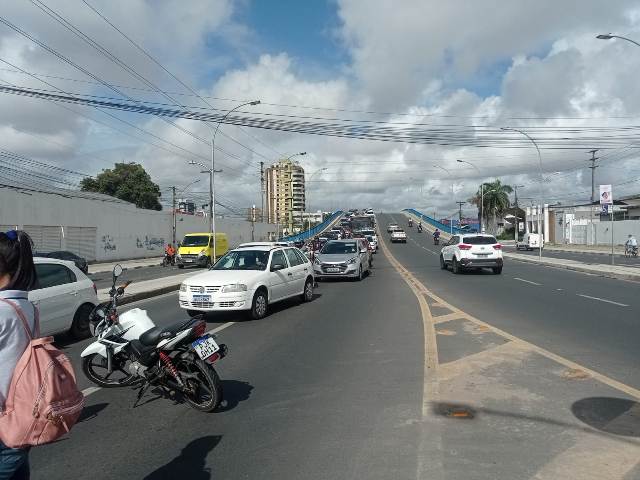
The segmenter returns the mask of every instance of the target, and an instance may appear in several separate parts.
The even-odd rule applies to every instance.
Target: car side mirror
[[[273,272],[277,271],[282,270],[286,267],[285,266],[284,264],[277,263],[279,264],[273,264],[271,267],[271,271]]]

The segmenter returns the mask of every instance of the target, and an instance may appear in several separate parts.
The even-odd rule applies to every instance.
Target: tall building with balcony
[[[303,214],[305,210],[305,182],[304,169],[296,162],[287,159],[283,159],[266,169],[266,199],[268,223],[278,223],[283,231],[291,233],[301,230],[303,226]]]

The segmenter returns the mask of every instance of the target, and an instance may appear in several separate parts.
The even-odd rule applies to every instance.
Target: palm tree
[[[478,208],[478,218],[480,218],[482,191],[484,191],[484,203],[482,211],[490,232],[495,234],[497,231],[497,218],[503,214],[506,209],[510,206],[509,194],[513,191],[512,187],[508,185],[503,185],[498,178],[492,182],[485,182],[481,188],[480,186],[474,197],[470,198],[469,202],[475,204]]]

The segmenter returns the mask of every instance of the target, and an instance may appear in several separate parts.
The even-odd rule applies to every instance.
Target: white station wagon
[[[289,298],[299,296],[303,302],[307,302],[313,299],[314,277],[311,262],[299,249],[275,244],[256,243],[243,245],[226,253],[210,270],[187,278],[181,285],[179,295],[179,306],[187,311],[192,316],[211,311],[248,311],[253,319],[263,318],[267,313],[269,304]]]

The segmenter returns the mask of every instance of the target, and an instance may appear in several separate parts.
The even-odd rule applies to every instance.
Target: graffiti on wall
[[[159,249],[163,250],[165,245],[165,241],[163,238],[151,237],[145,236],[143,240],[138,237],[136,239],[136,248],[141,249],[151,250],[151,251]]]
[[[102,247],[105,253],[109,251],[114,251],[118,248],[117,247],[113,238],[109,235],[103,235],[101,239],[102,243]]]

